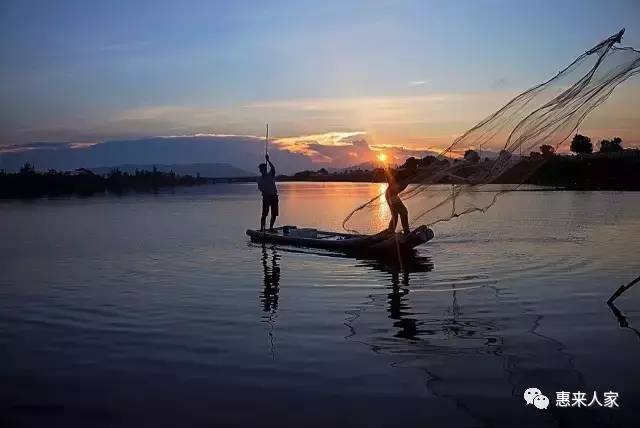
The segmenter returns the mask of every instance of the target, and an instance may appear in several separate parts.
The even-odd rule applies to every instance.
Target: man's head
[[[262,163],[258,165],[259,170],[262,175],[266,175],[267,173],[267,165],[264,163]]]

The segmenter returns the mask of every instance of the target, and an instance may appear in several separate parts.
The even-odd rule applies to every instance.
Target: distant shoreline
[[[513,185],[522,184],[543,186],[564,191],[595,191],[602,190],[625,191],[640,191],[640,150],[631,149],[617,154],[598,154],[575,156],[554,155],[522,158],[503,174],[486,184],[498,184]],[[355,170],[330,173],[321,168],[317,171],[303,171],[290,176],[278,176],[280,182],[328,182],[383,183],[387,181],[383,169],[365,170]],[[427,159],[419,159],[409,158],[403,167],[407,168],[410,162],[428,173],[431,164],[422,165]],[[492,162],[490,160],[471,162],[463,160],[454,160],[468,165],[470,170],[481,168],[484,162]],[[445,177],[433,184],[460,184]],[[420,184],[419,181],[412,184]]]
[[[119,195],[131,192],[142,193],[152,193],[163,189],[190,186],[199,186],[207,183],[207,179],[186,175],[178,175],[172,172],[166,173],[155,170],[151,171],[137,171],[133,174],[123,173],[116,169],[107,175],[98,175],[87,169],[82,168],[72,172],[64,172],[52,170],[46,173],[41,173],[34,170],[32,165],[27,164],[17,173],[0,173],[0,199],[29,199],[33,198],[75,195],[87,197],[99,194],[110,194]]]
[[[511,189],[508,191],[531,192],[556,191],[618,191],[633,192],[640,191],[639,187],[621,188],[591,187],[587,188],[575,187],[565,187],[550,185],[546,185],[527,183],[510,183],[502,182],[500,183],[489,183],[477,185],[478,186],[484,186],[493,185],[497,186],[506,185],[537,186],[539,188],[531,189],[521,188]],[[282,183],[338,183],[361,184],[384,184],[387,182],[381,181],[364,181],[342,180],[318,180],[278,179],[275,181]],[[439,182],[441,183],[429,184],[430,186],[451,185],[458,183],[444,182]],[[425,184],[418,182],[413,182],[412,184]],[[240,184],[238,183],[230,183],[233,184]]]
[[[89,196],[98,194],[153,193],[161,189],[223,183],[254,183],[257,177],[221,177],[213,178],[175,174],[172,170],[168,172],[140,170],[130,173],[115,169],[102,176],[84,168],[69,172],[51,170],[45,173],[35,171],[32,165],[26,164],[18,173],[0,172],[0,199],[24,199],[41,197],[70,195]],[[554,155],[543,159],[529,157],[521,160],[492,182],[477,185],[527,185],[544,186],[537,189],[514,189],[518,191],[640,191],[640,150],[628,150],[625,155],[607,156],[598,155],[582,156],[566,156]],[[304,171],[291,175],[281,175],[275,178],[282,183],[291,182],[386,183],[385,171],[380,168],[372,170],[350,170],[330,173],[322,168],[317,171]],[[483,168],[484,163],[456,160],[454,162],[465,162],[470,170]],[[433,184],[449,185],[453,183],[445,177]],[[406,161],[419,164],[429,159],[410,158]],[[429,173],[429,163],[420,170]]]

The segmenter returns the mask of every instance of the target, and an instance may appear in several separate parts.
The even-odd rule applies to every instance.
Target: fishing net
[[[467,131],[436,156],[427,157],[417,161],[411,184],[400,196],[409,208],[411,226],[422,224],[431,225],[473,212],[484,212],[494,204],[500,195],[515,189],[528,179],[542,163],[538,162],[521,162],[523,156],[545,144],[556,148],[570,137],[588,114],[606,100],[618,85],[640,71],[640,52],[630,47],[618,47],[625,29],[601,42],[580,56],[550,80],[533,87],[515,97],[500,109]],[[344,229],[355,232],[364,224],[360,215],[371,216],[371,210],[380,210],[386,203],[382,192],[352,211],[343,221]],[[474,148],[475,154],[462,155],[470,148]]]

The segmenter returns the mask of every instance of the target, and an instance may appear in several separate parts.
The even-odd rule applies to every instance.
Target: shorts
[[[406,207],[398,196],[394,196],[386,199],[390,210],[391,215],[399,214],[401,215],[405,215],[409,212],[408,211]]]
[[[408,214],[408,211],[405,205],[401,202],[396,202],[398,203],[393,203],[389,206],[391,214],[395,216],[396,213],[400,215],[404,215]]]
[[[406,208],[402,202],[402,200],[398,195],[390,196],[385,195],[385,199],[387,200],[387,204],[389,205],[389,211],[391,211],[391,213],[396,212],[400,212],[407,211],[407,206]]]
[[[273,195],[271,196],[263,196],[262,203],[262,216],[265,217],[267,216],[271,209],[271,215],[274,217],[279,215],[279,201],[277,195]]]

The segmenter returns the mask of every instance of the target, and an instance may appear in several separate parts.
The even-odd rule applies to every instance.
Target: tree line
[[[121,194],[131,191],[140,192],[155,192],[162,188],[169,188],[179,186],[191,186],[205,184],[207,180],[198,176],[194,177],[190,175],[178,175],[173,172],[159,172],[154,165],[153,171],[143,170],[137,170],[133,173],[123,172],[116,168],[104,175],[98,175],[87,169],[81,168],[71,172],[51,169],[46,172],[38,172],[33,164],[27,163],[16,173],[8,173],[0,170],[0,198],[25,198],[47,196],[72,195],[87,196],[106,193]]]
[[[532,151],[529,155],[514,159],[512,167],[504,174],[494,179],[493,183],[513,184],[518,183],[535,184],[570,189],[581,189],[588,190],[595,189],[640,190],[640,150],[634,149],[623,150],[622,139],[616,136],[610,140],[601,140],[599,144],[599,152],[603,156],[584,156],[593,153],[593,145],[590,138],[576,133],[569,148],[579,156],[568,156],[556,154],[554,146],[542,144],[537,151]],[[383,169],[343,171],[331,173],[322,168],[317,171],[304,171],[280,179],[288,181],[342,181],[365,182],[384,182],[386,178]],[[493,158],[485,157],[483,161],[477,150],[467,149],[461,158],[448,159],[430,155],[421,158],[409,157],[399,168],[411,170],[420,169],[427,171],[433,167],[445,167],[452,164],[464,163],[475,164],[481,168],[484,162],[493,162]],[[451,184],[449,177],[445,176],[438,183]],[[609,156],[609,154],[626,152],[629,156]]]

